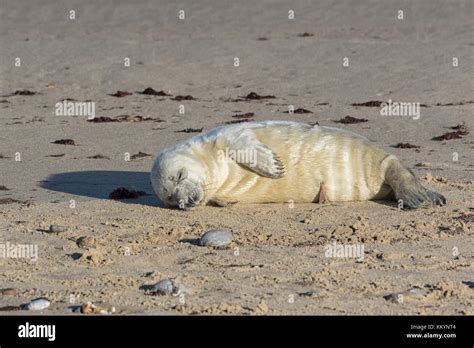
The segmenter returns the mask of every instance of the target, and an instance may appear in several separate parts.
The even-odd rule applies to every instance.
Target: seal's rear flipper
[[[394,192],[396,200],[401,204],[403,209],[414,209],[431,205],[443,205],[447,203],[446,198],[442,195],[433,191],[429,190],[422,186],[418,179],[408,170],[404,168],[395,156],[389,156],[382,162],[386,162],[385,179],[386,183],[391,186],[391,187]]]
[[[246,169],[256,173],[262,176],[275,179],[283,177],[285,174],[285,166],[278,156],[267,146],[250,134],[242,134],[236,141],[231,144],[231,150],[235,151],[236,155],[234,159],[237,163]]]

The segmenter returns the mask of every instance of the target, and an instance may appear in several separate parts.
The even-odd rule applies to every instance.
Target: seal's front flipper
[[[247,169],[256,173],[262,176],[275,179],[283,177],[285,174],[285,167],[278,155],[273,152],[270,148],[260,142],[259,144],[253,146],[251,150],[254,154],[252,160],[245,162],[240,162],[239,164]]]
[[[227,207],[231,205],[237,204],[238,202],[239,201],[226,202],[221,200],[215,199],[211,199],[208,203],[208,205],[216,207]]]
[[[232,154],[235,154],[234,161],[246,169],[265,177],[277,179],[283,177],[285,174],[285,166],[279,157],[267,146],[250,134],[242,134],[231,146]]]

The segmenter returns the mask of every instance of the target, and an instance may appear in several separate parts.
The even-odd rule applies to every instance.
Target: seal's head
[[[172,152],[163,151],[157,158],[154,164],[151,174],[151,180],[153,188],[159,199],[167,206],[181,209],[188,210],[198,205],[204,199],[204,191],[201,184],[203,178],[198,174],[204,172],[200,164],[195,158],[186,153]]]

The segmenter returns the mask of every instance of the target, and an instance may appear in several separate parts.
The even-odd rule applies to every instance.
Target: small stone
[[[23,308],[29,310],[42,310],[47,308],[50,306],[50,302],[47,298],[43,297],[39,298],[37,298],[32,300],[27,304],[23,305]]]
[[[49,232],[53,233],[57,233],[66,231],[68,228],[68,226],[62,225],[50,225],[49,230]]]
[[[167,279],[166,280],[162,280],[152,286],[151,292],[155,293],[159,295],[168,295],[172,293],[173,289],[173,283],[171,280]]]
[[[257,305],[255,309],[255,313],[264,314],[268,312],[268,306],[265,301],[265,300],[262,299],[258,305]]]
[[[80,306],[80,313],[87,314],[110,314],[115,313],[115,307],[108,307],[108,308],[97,305],[90,302],[87,302]],[[79,312],[77,308],[76,308],[72,310],[74,311],[72,312]]]
[[[92,314],[96,313],[96,307],[90,302],[86,302],[88,303],[84,303],[81,307],[81,313],[86,314]]]
[[[16,289],[12,288],[3,288],[5,289],[0,289],[0,294],[4,296],[16,296],[17,294],[17,293]]]
[[[222,247],[227,245],[231,243],[233,239],[233,235],[230,230],[222,229],[211,229],[204,233],[201,237],[199,241],[199,245],[204,246],[218,247]]]
[[[399,303],[403,303],[404,301],[422,299],[424,295],[421,289],[417,287],[413,287],[405,291],[400,292],[392,293],[388,295],[384,296],[384,299],[388,301]]]
[[[168,279],[164,279],[153,285],[151,289],[151,293],[155,295],[169,295],[178,296],[185,293],[186,289],[183,284],[178,283],[173,280]]]
[[[415,287],[410,289],[409,288],[408,293],[417,295],[421,295],[421,293],[422,293],[420,288],[417,288]]]
[[[420,162],[414,165],[417,167],[428,168],[432,167],[431,163],[429,162]]]

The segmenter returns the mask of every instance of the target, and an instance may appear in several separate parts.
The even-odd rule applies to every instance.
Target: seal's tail
[[[390,156],[383,161],[388,160],[385,172],[385,180],[388,185],[390,185],[395,195],[396,200],[400,203],[403,209],[414,209],[431,205],[443,205],[447,203],[446,199],[443,195],[425,188],[414,175],[411,171],[403,167],[397,158],[393,156]]]

